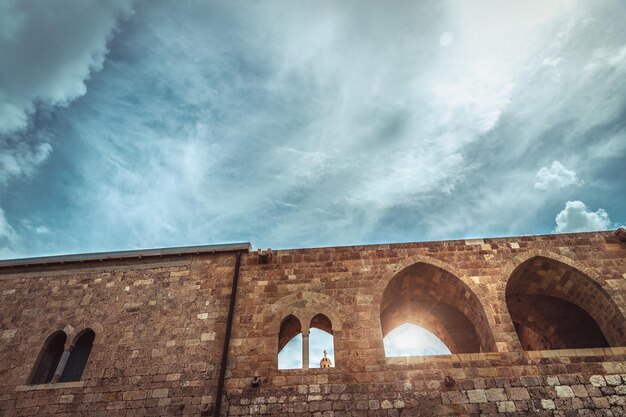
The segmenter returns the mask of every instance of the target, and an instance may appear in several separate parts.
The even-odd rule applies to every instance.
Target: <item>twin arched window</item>
[[[33,368],[29,380],[29,384],[44,384],[54,382],[64,382],[79,381],[87,364],[88,359],[95,339],[95,332],[90,329],[85,329],[78,334],[67,351],[65,350],[65,346],[67,339],[67,334],[61,330],[55,332],[46,339]]]
[[[332,323],[330,319],[325,315],[320,313],[316,315],[311,319],[308,327],[303,329],[300,320],[293,314],[286,316],[282,321],[280,327],[278,341],[278,369],[289,369],[300,368],[304,369],[322,367],[332,367],[334,362],[334,345]]]

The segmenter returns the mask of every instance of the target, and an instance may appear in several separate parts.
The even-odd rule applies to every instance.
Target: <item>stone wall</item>
[[[223,415],[413,416],[426,415],[626,415],[626,245],[610,232],[274,251],[267,264],[254,252],[243,255],[230,349],[223,410]],[[199,415],[204,404],[213,405],[235,262],[235,252],[201,254],[0,268],[0,416],[46,415],[125,416],[155,415]],[[69,345],[76,334],[88,327],[97,335],[82,381],[28,386],[29,375],[46,338],[56,330],[66,330]],[[318,313],[330,319],[334,338],[335,368],[278,370],[277,363],[281,323],[289,314],[298,318],[305,336],[311,327],[319,327]],[[433,314],[427,324],[455,347],[451,356],[385,358],[382,336],[406,314],[410,316],[414,299],[451,314]],[[557,330],[569,317],[538,317],[527,302],[535,297],[565,299],[586,312],[605,337],[587,341],[573,349],[523,351],[513,323],[543,329],[546,343],[565,348],[573,342]],[[478,343],[468,342],[457,330],[445,333],[456,314],[464,316]],[[401,308],[387,310],[396,298],[406,301]],[[258,385],[251,384],[255,374],[261,379]],[[511,319],[507,299],[516,313]]]

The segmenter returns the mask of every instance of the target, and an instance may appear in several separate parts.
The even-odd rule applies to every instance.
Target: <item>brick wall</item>
[[[270,262],[264,265],[255,252],[243,255],[229,357],[223,415],[415,416],[425,415],[626,415],[626,301],[626,246],[610,232],[274,251]],[[204,403],[213,404],[235,261],[235,252],[220,253],[6,268],[0,268],[0,416],[47,415],[129,416],[152,415],[199,415]],[[398,358],[385,358],[383,343],[385,308],[395,297],[442,304],[466,317],[480,342],[479,348],[446,331],[445,314],[432,316],[430,326],[460,345],[475,346],[446,356]],[[586,310],[606,336],[607,347],[587,346],[569,350],[523,351],[507,306],[507,297],[561,297]],[[290,314],[299,318],[303,333],[318,325],[312,318],[321,312],[332,321],[336,367],[325,369],[277,370],[280,322]],[[92,328],[97,336],[84,374],[80,382],[27,385],[29,375],[45,339],[56,330],[66,330],[69,343],[84,328]],[[399,323],[411,306],[389,312],[390,322]],[[515,319],[528,325],[528,315],[517,301]],[[261,381],[257,387],[251,384],[256,371]]]

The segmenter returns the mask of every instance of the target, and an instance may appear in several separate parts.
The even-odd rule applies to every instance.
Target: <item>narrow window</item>
[[[318,314],[312,318],[310,325],[309,348],[309,368],[333,367],[335,363],[334,352],[334,342],[332,324],[329,318],[322,314]]]
[[[37,359],[29,380],[30,384],[42,384],[51,382],[64,351],[64,346],[67,339],[65,331],[59,330],[48,337],[41,350]]]
[[[286,369],[303,368],[303,346],[302,327],[298,318],[293,315],[288,315],[281,323],[278,342],[278,369]]]
[[[60,379],[60,382],[79,381],[81,378],[87,363],[93,344],[95,337],[94,331],[90,329],[85,329],[77,339],[71,352]]]

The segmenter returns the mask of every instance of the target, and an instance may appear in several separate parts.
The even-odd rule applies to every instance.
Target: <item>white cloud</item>
[[[54,144],[55,154],[67,159],[73,179],[62,183],[63,213],[42,222],[54,226],[52,236],[76,236],[76,245],[102,245],[88,250],[186,244],[248,239],[258,246],[286,247],[380,241],[451,238],[466,234],[546,232],[551,226],[536,226],[539,213],[556,193],[537,193],[533,187],[551,189],[580,183],[575,172],[556,162],[537,172],[536,161],[560,149],[560,160],[596,181],[597,154],[612,155],[625,149],[614,126],[624,100],[622,6],[615,0],[580,3],[565,1],[533,0],[502,3],[496,0],[480,0],[480,7],[458,0],[437,3],[401,1],[391,7],[377,2],[255,3],[234,1],[138,2],[136,14],[118,37],[102,71],[87,84],[85,79],[100,67],[115,23],[110,8],[94,26],[99,36],[82,36],[85,27],[74,28],[67,60],[68,69],[80,67],[60,77],[56,59],[37,64],[50,70],[50,82],[33,76],[35,93],[16,82],[18,90],[10,92],[16,105],[0,113],[24,126],[32,109],[66,103],[89,89],[89,93],[55,116],[50,125],[59,136],[42,142]],[[23,42],[22,27],[29,27],[30,1],[4,3],[14,18],[8,26],[0,22],[1,42]],[[5,175],[28,175],[27,163],[42,160],[36,144],[29,145],[30,157],[5,156]],[[67,135],[78,151],[59,149]],[[64,44],[53,30],[54,52]],[[94,52],[74,54],[78,43]],[[49,236],[29,231],[40,242]],[[66,233],[55,233],[66,220]],[[608,143],[602,129],[612,132]]]
[[[600,231],[609,229],[612,225],[607,212],[601,208],[594,212],[590,211],[584,203],[580,201],[568,201],[562,211],[557,214],[556,219],[556,227],[555,232],[562,233],[592,231]]]
[[[35,132],[31,119],[38,109],[49,109],[55,106],[65,106],[87,92],[86,82],[92,73],[102,69],[107,52],[107,44],[121,19],[128,17],[132,12],[132,0],[113,0],[109,1],[87,0],[77,2],[69,0],[49,0],[43,4],[36,0],[2,0],[0,5],[0,128],[0,195],[6,193],[6,188],[12,178],[30,178],[40,165],[49,158],[53,146],[46,140],[42,140],[43,132]],[[14,244],[16,233],[3,216],[0,233],[4,234],[5,245]],[[42,233],[42,229],[35,232]]]
[[[50,233],[50,229],[47,226],[43,225],[35,228],[35,232],[38,234],[48,234]]]
[[[554,161],[550,167],[543,167],[536,173],[536,181],[534,187],[541,190],[556,190],[571,185],[579,185],[583,183],[577,176],[575,170],[569,170],[562,165],[559,161]]]
[[[17,239],[17,235],[15,231],[8,221],[5,214],[4,210],[0,207],[0,257],[5,258],[14,257],[14,253],[12,247]]]
[[[130,1],[124,0],[105,1],[89,0],[82,1],[54,0],[46,1],[45,5],[35,0],[3,1],[0,12],[0,48],[2,55],[0,62],[0,133],[13,133],[27,127],[29,116],[34,112],[37,105],[65,105],[86,93],[85,81],[92,71],[101,69],[107,52],[106,44],[120,18],[129,16],[132,11]],[[63,12],[50,12],[55,10]]]
[[[37,167],[49,157],[52,151],[52,146],[47,143],[41,143],[34,146],[30,146],[23,142],[15,144],[9,149],[3,149],[0,147],[0,173],[0,185],[5,185],[11,178],[24,177],[28,177],[32,175]]]

